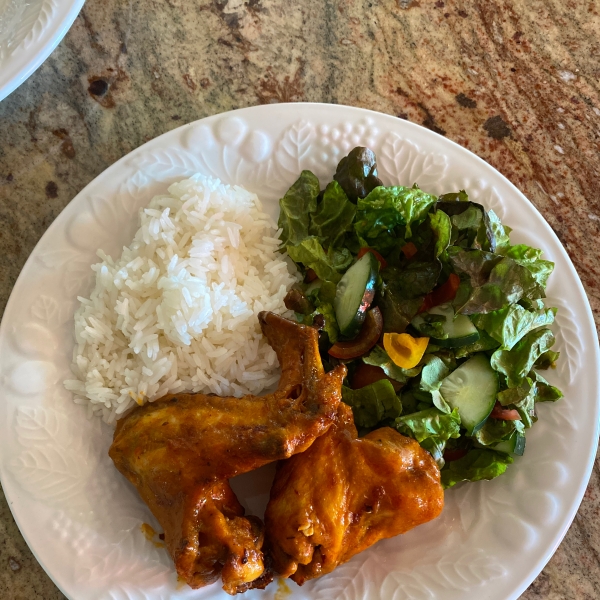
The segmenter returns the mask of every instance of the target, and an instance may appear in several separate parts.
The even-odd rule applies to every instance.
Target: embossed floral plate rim
[[[84,4],[85,0],[32,0],[26,4],[22,20],[19,21],[15,32],[16,38],[9,48],[0,49],[0,102],[4,99],[32,75],[49,56],[67,33]]]
[[[445,600],[479,598],[483,592],[491,600],[516,599],[539,573],[561,541],[575,515],[591,473],[598,437],[599,352],[593,318],[583,287],[561,243],[531,203],[503,176],[469,151],[424,128],[387,115],[340,105],[289,104],[255,107],[212,116],[164,134],[125,156],[90,183],[64,210],[41,239],[23,269],[7,305],[0,331],[0,475],[9,505],[29,546],[60,589],[71,599],[104,598],[119,600],[177,598],[227,598],[217,585],[196,592],[179,587],[166,553],[141,535],[141,522],[157,525],[133,489],[118,474],[106,456],[111,429],[86,417],[60,384],[69,374],[74,298],[89,291],[89,267],[99,246],[113,255],[133,235],[138,208],[173,181],[199,171],[262,193],[266,209],[276,216],[278,199],[304,167],[314,170],[324,183],[343,154],[356,144],[369,145],[376,151],[383,183],[418,184],[435,194],[465,187],[472,198],[495,210],[513,230],[512,240],[541,247],[557,267],[547,289],[550,303],[559,307],[556,348],[562,352],[558,368],[547,377],[566,391],[566,398],[553,406],[540,405],[540,420],[528,437],[527,453],[501,479],[462,486],[450,490],[442,517],[399,537],[380,542],[327,576],[299,588],[292,583],[292,598],[422,600],[443,596]],[[264,505],[268,472],[234,483],[241,501],[255,513]],[[271,598],[272,590],[247,592],[247,598]]]

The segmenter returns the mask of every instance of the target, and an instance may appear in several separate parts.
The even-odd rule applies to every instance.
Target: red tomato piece
[[[371,252],[376,258],[380,262],[381,269],[385,269],[387,267],[387,263],[381,254],[372,248],[368,247],[362,247],[359,251],[357,255],[357,259],[362,258],[367,252]]]
[[[516,409],[509,409],[504,407],[497,401],[490,415],[491,417],[502,420],[521,420],[521,417],[519,413]]]
[[[304,281],[304,283],[310,283],[318,278],[317,274],[316,273],[312,268],[308,268],[305,274]]]
[[[451,449],[446,449],[443,455],[445,462],[452,462],[464,457],[467,454],[467,450],[463,448],[453,448]]]
[[[381,367],[361,363],[356,368],[352,377],[351,382],[353,389],[359,389],[383,379],[388,379],[396,392],[402,387],[401,383],[392,379],[387,376]]]
[[[409,242],[402,246],[401,250],[407,259],[409,260],[417,254],[417,248],[413,242]]]
[[[425,312],[436,306],[452,301],[455,297],[460,283],[460,278],[454,274],[450,274],[450,275],[446,282],[425,296],[424,300],[419,312]]]

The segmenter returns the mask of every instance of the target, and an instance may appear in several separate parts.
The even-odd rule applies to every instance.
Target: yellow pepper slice
[[[394,363],[398,366],[405,369],[410,369],[416,366],[420,361],[427,347],[429,341],[429,337],[413,338],[410,334],[404,333],[399,334],[395,333],[385,333],[383,337],[383,344],[386,351]]]

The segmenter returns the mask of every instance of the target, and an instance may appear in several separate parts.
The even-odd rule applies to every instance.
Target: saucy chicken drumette
[[[305,452],[279,463],[265,515],[266,535],[265,545],[270,553],[275,572],[300,584],[329,572],[381,539],[398,535],[437,517],[443,508],[444,494],[440,481],[440,471],[432,456],[414,440],[400,434],[390,427],[382,427],[358,439],[350,406],[340,403],[336,423]]]
[[[318,349],[318,333],[315,329],[298,324],[271,313],[259,314],[262,331],[277,354],[282,370],[279,386],[274,393],[261,397],[251,395],[240,398],[198,394],[181,394],[171,395],[136,409],[119,421],[109,453],[117,468],[136,488],[163,528],[166,546],[175,564],[179,576],[194,588],[205,586],[222,576],[224,590],[231,594],[244,591],[250,587],[264,587],[270,580],[268,572],[265,576],[262,551],[263,525],[258,518],[244,516],[244,511],[228,484],[228,479],[255,469],[270,462],[287,458],[306,449],[332,425],[341,397],[341,384],[347,369],[340,365],[328,373],[324,372]]]

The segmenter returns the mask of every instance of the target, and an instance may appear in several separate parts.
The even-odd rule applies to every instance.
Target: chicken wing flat
[[[265,547],[269,548],[275,572],[292,579],[298,584],[331,572],[337,566],[381,539],[401,534],[438,516],[443,508],[444,497],[437,465],[429,453],[414,440],[400,434],[390,427],[383,427],[358,440],[350,407],[340,404],[337,423],[305,452],[279,463],[265,515],[266,535]]]
[[[258,519],[244,516],[244,511],[228,484],[227,479],[305,450],[333,424],[341,397],[341,384],[347,370],[342,365],[325,374],[319,354],[318,331],[264,311],[259,316],[262,331],[277,354],[282,371],[279,387],[274,393],[261,397],[249,395],[240,398],[198,394],[178,394],[165,397],[136,409],[118,422],[109,454],[118,470],[134,485],[163,528],[166,546],[175,564],[179,576],[195,589],[213,583],[221,574],[224,590],[231,594],[243,591],[264,572],[262,551],[263,525]],[[265,577],[263,587],[270,581]],[[260,580],[253,587],[261,587]]]

